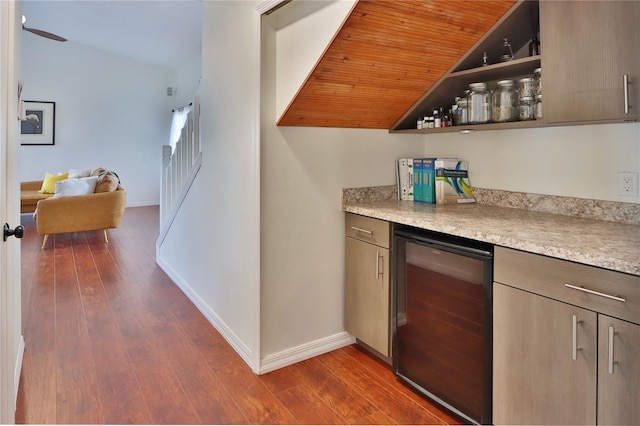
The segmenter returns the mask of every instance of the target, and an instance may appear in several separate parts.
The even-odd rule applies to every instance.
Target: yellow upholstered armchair
[[[105,242],[108,242],[106,230],[120,225],[124,213],[126,201],[126,192],[123,187],[118,184],[117,189],[112,191],[87,194],[87,195],[68,196],[56,198],[52,197],[38,201],[34,217],[36,221],[38,234],[44,236],[42,246],[43,250],[50,234],[103,230]]]

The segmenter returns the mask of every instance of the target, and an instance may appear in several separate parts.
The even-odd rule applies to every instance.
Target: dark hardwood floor
[[[127,208],[121,228],[108,231],[110,243],[103,243],[101,232],[52,235],[45,250],[40,250],[41,238],[37,235],[31,215],[23,215],[22,220],[27,232],[22,241],[22,278],[23,332],[26,343],[16,418],[17,423],[108,424],[458,424],[460,420],[435,406],[396,381],[389,368],[357,347],[351,346],[260,376],[253,374],[250,369],[155,263],[155,241],[158,230],[158,209],[154,207]]]

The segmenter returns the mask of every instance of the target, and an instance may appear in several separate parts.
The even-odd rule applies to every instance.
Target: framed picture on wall
[[[24,101],[24,115],[21,124],[21,145],[54,145],[55,141],[55,102]]]

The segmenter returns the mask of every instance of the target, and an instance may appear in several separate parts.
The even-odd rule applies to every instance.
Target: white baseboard
[[[227,325],[190,287],[160,256],[156,256],[156,262],[171,279],[192,302],[196,307],[207,319],[212,325],[232,347],[253,371],[257,372],[259,368],[255,363],[252,350],[244,344],[244,343]]]
[[[154,200],[150,200],[150,201],[127,202],[125,207],[127,208],[134,207],[142,207],[155,206],[159,206],[159,201]]]
[[[264,374],[296,363],[355,343],[355,338],[346,332],[336,334],[273,354],[269,355],[261,359],[260,368],[258,374]]]
[[[20,381],[20,378],[23,361],[25,347],[25,343],[23,335],[21,335],[19,341],[17,356],[16,363],[14,369],[14,391],[15,399],[14,403],[17,407],[17,399]]]

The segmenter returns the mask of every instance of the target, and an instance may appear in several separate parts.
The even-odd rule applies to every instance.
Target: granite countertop
[[[345,197],[343,192],[342,210],[348,212],[486,242],[506,247],[640,276],[640,225],[588,218],[479,203],[452,205],[436,205],[397,200],[393,193],[385,197],[371,196],[370,192],[364,192],[365,196]]]

